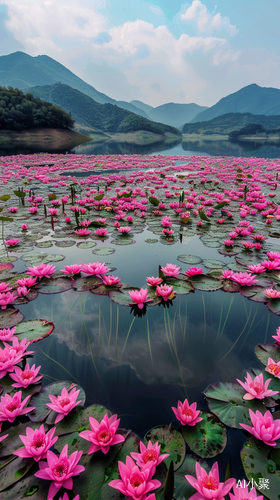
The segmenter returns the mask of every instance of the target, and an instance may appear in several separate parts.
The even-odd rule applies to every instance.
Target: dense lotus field
[[[85,406],[86,395],[82,387],[67,381],[59,381],[43,387],[39,368],[32,364],[32,343],[51,335],[56,325],[47,318],[26,320],[18,307],[36,299],[39,294],[57,294],[72,289],[78,294],[83,292],[105,296],[119,305],[130,308],[134,316],[143,317],[150,307],[172,307],[178,296],[200,291],[237,293],[268,308],[273,314],[280,315],[280,203],[278,175],[280,160],[216,157],[108,156],[40,155],[1,157],[0,207],[2,226],[2,243],[0,251],[0,430],[0,500],[28,497],[35,499],[84,499],[183,500],[222,499],[229,495],[230,500],[280,499],[280,483],[280,331],[271,332],[271,343],[252,346],[264,370],[249,369],[244,380],[212,384],[204,392],[210,411],[201,411],[193,401],[174,401],[173,411],[179,425],[161,425],[148,431],[143,441],[131,430],[121,429],[120,420],[102,405]],[[159,262],[157,276],[148,276],[144,267],[141,271],[147,284],[130,285],[103,260],[129,244],[132,250],[137,247],[136,236],[149,230],[153,237],[144,239],[152,253],[154,242],[169,246],[198,234],[204,246],[219,251],[221,259],[202,259],[197,255],[179,254],[176,262]],[[231,477],[231,463],[227,464],[225,477],[219,477],[218,464],[227,445],[227,428],[243,429],[248,437],[240,453],[246,479]],[[73,261],[63,265],[63,248],[75,247]],[[84,249],[92,249],[92,262],[82,262],[78,252]],[[51,253],[55,245],[60,253]]]

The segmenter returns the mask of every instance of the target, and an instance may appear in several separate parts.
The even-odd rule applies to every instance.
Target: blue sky
[[[34,56],[45,54],[55,59],[100,91],[115,99],[129,101],[137,99],[156,107],[167,102],[192,103],[211,106],[223,97],[254,82],[263,87],[280,87],[280,0],[191,0],[185,3],[177,0],[148,1],[144,0],[0,0],[0,56],[20,50]]]

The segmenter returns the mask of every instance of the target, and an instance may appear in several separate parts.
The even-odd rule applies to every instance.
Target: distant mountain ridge
[[[181,134],[178,129],[161,123],[156,123],[110,103],[101,104],[76,89],[62,83],[57,83],[53,85],[30,87],[29,90],[33,95],[62,108],[70,114],[76,123],[97,131],[116,133],[122,133],[133,132],[139,130],[149,131],[157,134],[164,135],[168,133],[180,136]]]
[[[155,108],[137,100],[130,101],[130,103],[139,108],[146,113],[151,120],[171,125],[177,127],[181,127],[186,123],[191,121],[195,116],[208,108],[205,106],[200,106],[194,103],[185,104],[175,103],[168,103],[155,107]]]
[[[223,134],[227,135],[234,131],[238,131],[246,126],[250,124],[257,124],[262,125],[265,129],[272,130],[280,129],[280,115],[273,115],[269,116],[265,115],[255,115],[251,113],[226,113],[211,120],[185,124],[182,130],[183,134],[201,134],[205,135],[218,134]]]
[[[257,115],[280,115],[280,89],[261,87],[256,84],[251,84],[234,93],[227,96],[218,101],[215,105],[196,115],[189,123],[193,123],[211,120],[219,116],[229,113],[251,113]]]

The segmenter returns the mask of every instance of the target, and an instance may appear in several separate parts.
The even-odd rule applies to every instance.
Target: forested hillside
[[[7,89],[4,87],[0,87],[0,129],[20,130],[29,128],[38,127],[66,128],[73,127],[74,121],[70,115],[58,107],[33,96],[31,93],[24,94],[21,90],[10,87]]]

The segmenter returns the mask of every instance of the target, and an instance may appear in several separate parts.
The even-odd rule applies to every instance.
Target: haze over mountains
[[[160,127],[168,126],[182,128],[185,133],[195,129],[208,129],[208,133],[214,127],[236,130],[237,123],[243,126],[247,123],[264,123],[267,128],[275,128],[275,121],[264,120],[260,115],[270,117],[280,114],[280,90],[275,88],[264,88],[254,84],[249,85],[225,97],[209,108],[193,103],[186,104],[168,103],[155,107],[146,104],[138,100],[128,102],[115,100],[103,93],[98,91],[55,60],[45,55],[34,57],[22,52],[16,52],[9,55],[0,57],[0,86],[7,87],[16,87],[24,91],[34,92],[34,95],[53,103],[71,113],[76,122],[85,126],[105,131],[112,130],[116,131],[138,130],[143,126],[150,130],[150,122],[159,122],[164,125],[159,126],[158,130],[165,130]],[[201,123],[220,117],[219,122],[213,122],[204,128]],[[193,128],[189,125],[196,123],[200,125]],[[237,113],[238,117],[233,115]]]

